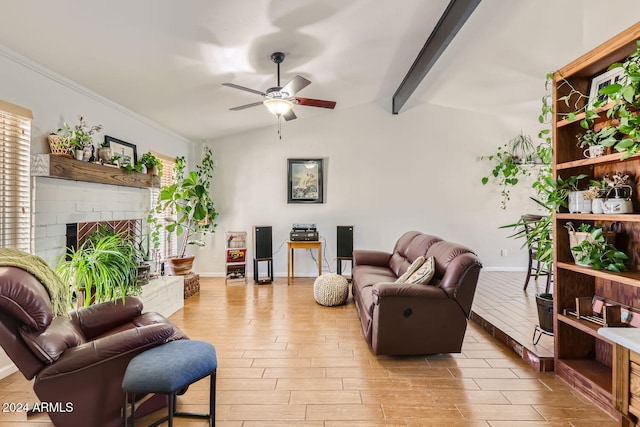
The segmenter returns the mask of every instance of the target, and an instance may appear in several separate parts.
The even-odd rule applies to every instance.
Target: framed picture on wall
[[[288,159],[288,203],[323,203],[324,199],[323,180],[323,159]]]
[[[589,108],[593,108],[595,103],[598,102],[602,105],[606,104],[609,100],[607,95],[598,93],[601,89],[611,84],[617,83],[621,83],[624,73],[624,69],[621,67],[616,67],[592,78],[591,80],[588,104]]]
[[[137,162],[137,152],[136,145],[105,135],[105,143],[112,149],[114,157],[119,157],[118,161],[120,166],[129,165],[134,166]]]

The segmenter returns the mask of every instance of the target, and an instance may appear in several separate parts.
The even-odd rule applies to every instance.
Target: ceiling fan
[[[260,101],[232,108],[229,110],[236,111],[261,105],[265,105],[271,113],[288,121],[298,118],[292,110],[294,105],[299,105],[326,108],[331,109],[335,108],[336,102],[330,101],[307,98],[296,97],[295,94],[307,86],[312,83],[303,77],[296,75],[293,79],[283,86],[280,86],[280,65],[284,60],[285,54],[281,52],[274,52],[270,58],[277,66],[277,86],[269,88],[264,92],[231,83],[223,83],[224,86],[242,90],[260,95],[267,99]]]

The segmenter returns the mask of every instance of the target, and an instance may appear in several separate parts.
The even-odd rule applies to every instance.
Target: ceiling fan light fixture
[[[264,101],[263,103],[271,113],[277,116],[283,115],[289,112],[293,108],[293,104],[291,101],[284,99],[272,98]]]

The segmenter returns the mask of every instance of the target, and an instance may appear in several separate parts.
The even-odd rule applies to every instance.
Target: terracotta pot
[[[167,258],[165,262],[166,274],[171,275],[186,275],[190,273],[192,268],[195,257],[194,255],[191,255],[180,258],[176,257]]]

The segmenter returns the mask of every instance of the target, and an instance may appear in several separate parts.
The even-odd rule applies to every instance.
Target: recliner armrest
[[[155,324],[138,328],[130,329],[106,336],[66,350],[57,361],[44,369],[38,375],[40,379],[53,376],[60,375],[87,368],[93,365],[115,358],[128,356],[132,352],[138,352],[165,343],[174,331],[174,326],[170,324]]]
[[[373,301],[377,304],[379,299],[397,297],[406,297],[432,299],[448,299],[447,293],[442,289],[437,286],[414,284],[401,284],[385,282],[377,283],[372,286]]]
[[[353,250],[353,265],[369,265],[387,267],[389,266],[390,261],[392,254],[387,252],[382,251],[368,250]]]
[[[143,308],[143,304],[138,298],[130,297],[126,297],[124,304],[121,299],[94,305],[76,310],[70,313],[72,320],[77,324],[88,339],[98,336],[122,324],[130,321],[141,314]]]

